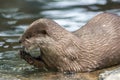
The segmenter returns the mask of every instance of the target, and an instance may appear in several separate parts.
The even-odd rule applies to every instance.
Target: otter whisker
[[[28,43],[32,43],[30,40],[26,39],[25,39]]]

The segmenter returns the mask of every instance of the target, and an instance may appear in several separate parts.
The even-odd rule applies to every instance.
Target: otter
[[[55,22],[49,19],[39,19],[33,22],[24,33],[20,38],[20,42],[24,48],[19,52],[22,59],[26,60],[29,64],[33,65],[39,68],[44,67],[48,69],[52,69],[57,70],[63,72],[88,72],[93,71],[104,68],[119,64],[120,62],[119,57],[120,59],[120,17],[117,15],[109,13],[102,13],[100,14],[99,14],[92,19],[85,25],[81,28],[76,31],[72,32],[70,32],[66,30],[58,24]],[[31,56],[28,51],[29,50],[36,49],[34,48],[39,48],[41,53],[41,55],[36,58]]]

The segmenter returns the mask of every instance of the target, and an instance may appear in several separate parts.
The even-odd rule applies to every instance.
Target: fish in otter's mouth
[[[31,54],[27,49],[26,51],[25,47],[22,47],[22,48],[19,52],[20,57],[30,64],[31,65],[32,65],[38,68],[45,68],[45,64],[43,60],[42,60],[40,55],[36,56],[31,55]],[[32,52],[32,54],[33,54],[33,53]]]

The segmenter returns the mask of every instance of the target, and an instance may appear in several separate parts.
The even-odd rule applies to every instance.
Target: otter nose
[[[22,40],[19,40],[19,43],[22,43]]]

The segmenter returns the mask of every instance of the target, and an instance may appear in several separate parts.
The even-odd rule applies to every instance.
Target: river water
[[[4,79],[7,80],[16,80],[21,80],[19,79],[18,79],[14,76],[21,76],[26,78],[30,77],[31,74],[35,74],[39,73],[42,77],[45,74],[44,71],[39,72],[41,71],[26,63],[24,60],[20,59],[19,55],[18,54],[18,50],[20,49],[20,45],[18,43],[19,37],[24,31],[28,26],[30,24],[35,20],[41,18],[49,18],[54,20],[62,26],[68,30],[71,31],[77,30],[79,28],[83,25],[87,23],[86,22],[96,15],[103,12],[107,12],[114,13],[120,15],[120,0],[113,0],[111,3],[111,0],[68,0],[0,0],[0,80]],[[14,77],[12,77],[12,78],[8,76],[9,75]],[[7,74],[7,77],[4,76],[6,76]]]

